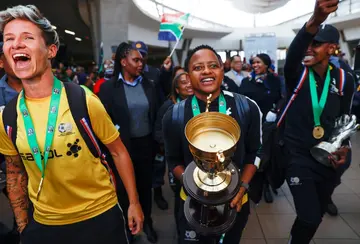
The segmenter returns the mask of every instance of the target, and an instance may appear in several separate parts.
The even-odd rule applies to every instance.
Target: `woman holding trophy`
[[[354,90],[354,81],[352,75],[336,67],[329,62],[330,56],[335,52],[339,39],[339,33],[335,27],[326,24],[321,25],[329,15],[338,9],[338,0],[316,0],[315,9],[310,19],[298,33],[289,48],[286,63],[284,68],[286,84],[289,92],[293,92],[291,97],[278,124],[283,131],[284,146],[287,165],[286,170],[286,179],[294,199],[297,215],[291,231],[290,244],[305,244],[310,242],[322,220],[335,185],[337,167],[345,163],[346,157],[349,152],[348,137],[356,129],[355,122],[350,117],[339,124],[339,118],[349,114]]]
[[[231,243],[238,244],[243,230],[247,222],[250,211],[250,205],[247,198],[249,183],[256,171],[257,153],[261,145],[261,129],[262,115],[256,103],[241,95],[220,90],[224,74],[221,61],[214,50],[208,46],[199,46],[190,53],[185,64],[185,70],[189,73],[194,93],[195,94],[176,104],[168,110],[163,119],[163,127],[166,161],[175,176],[183,185],[180,195],[182,199],[178,217],[180,233],[179,243],[218,243],[221,238],[225,244]],[[219,232],[224,234],[221,236],[216,236]],[[227,143],[227,147],[219,148]]]

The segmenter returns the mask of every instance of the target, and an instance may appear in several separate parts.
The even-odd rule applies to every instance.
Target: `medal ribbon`
[[[313,71],[310,67],[309,72],[310,89],[311,95],[313,112],[315,127],[319,126],[321,125],[320,121],[320,117],[323,111],[328,96],[330,81],[330,68],[328,68],[322,93],[319,101],[317,92],[316,83]]]
[[[19,107],[21,113],[23,117],[25,130],[27,135],[28,144],[32,152],[37,166],[41,172],[42,176],[38,192],[39,194],[41,187],[42,183],[45,176],[45,169],[47,165],[49,153],[52,143],[54,135],[60,101],[62,87],[62,83],[54,76],[54,83],[52,91],[51,100],[49,109],[46,136],[43,157],[43,161],[37,139],[35,130],[32,119],[29,112],[27,107],[25,101],[24,91],[22,90],[20,94]]]
[[[192,105],[193,115],[194,117],[200,114],[201,113],[200,110],[198,102],[196,96],[194,95],[192,99]],[[226,101],[224,96],[221,92],[220,94],[219,99],[219,112],[225,114],[226,114]]]

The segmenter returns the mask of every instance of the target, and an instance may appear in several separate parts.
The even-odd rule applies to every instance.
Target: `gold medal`
[[[313,137],[316,139],[321,139],[324,135],[324,131],[323,127],[319,126],[315,126],[317,127],[314,127],[313,132]]]
[[[38,189],[37,194],[36,200],[38,201],[39,197],[42,187],[44,178],[42,177],[40,181]]]

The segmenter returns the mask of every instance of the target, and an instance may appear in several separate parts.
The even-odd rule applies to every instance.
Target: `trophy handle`
[[[225,161],[225,157],[223,153],[223,151],[218,151],[220,152],[216,152],[218,153],[216,154],[219,161],[222,163]]]

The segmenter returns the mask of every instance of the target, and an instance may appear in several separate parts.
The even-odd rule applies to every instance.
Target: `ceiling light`
[[[67,30],[65,30],[65,33],[72,35],[75,35],[75,32]]]
[[[75,40],[80,41],[82,41],[82,39],[78,37],[75,37]]]
[[[57,28],[57,27],[53,25],[52,26],[52,27],[55,31]]]

